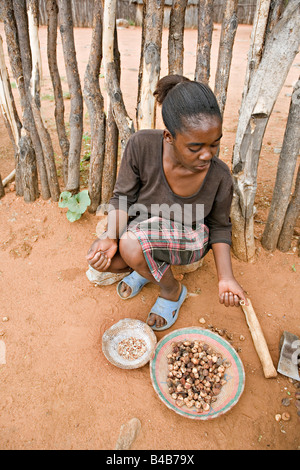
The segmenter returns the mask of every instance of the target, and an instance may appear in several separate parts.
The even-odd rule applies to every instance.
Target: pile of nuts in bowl
[[[135,360],[142,356],[147,350],[147,346],[144,340],[140,338],[130,337],[126,338],[119,342],[118,347],[118,354],[127,360]]]
[[[172,343],[172,352],[167,355],[168,369],[168,374],[167,383],[169,392],[175,401],[176,405],[180,407],[185,406],[189,408],[195,407],[198,413],[207,412],[210,410],[211,404],[217,400],[222,388],[226,384],[225,375],[226,369],[232,365],[229,361],[224,361],[223,357],[212,349],[208,344],[196,340],[190,341],[189,340]]]

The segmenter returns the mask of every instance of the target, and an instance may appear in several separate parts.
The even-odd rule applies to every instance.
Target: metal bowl
[[[153,386],[158,396],[167,407],[173,411],[184,417],[199,420],[207,420],[218,417],[229,411],[238,401],[244,391],[245,375],[243,365],[234,348],[222,337],[210,331],[196,327],[191,327],[173,331],[158,342],[155,353],[150,362],[150,373]],[[210,410],[206,412],[198,413],[195,407],[189,408],[185,405],[180,407],[176,404],[176,400],[170,395],[167,383],[168,369],[167,355],[172,352],[172,343],[174,343],[187,340],[192,341],[196,340],[208,344],[214,351],[222,356],[223,360],[230,363],[230,367],[227,368],[225,378],[227,382],[223,387],[215,402],[211,404]]]
[[[121,320],[105,331],[102,337],[102,350],[106,358],[114,365],[123,369],[134,369],[142,367],[149,362],[154,353],[157,342],[156,336],[152,329],[145,323],[139,320],[126,318]],[[128,359],[119,354],[119,346],[122,341],[130,339],[128,338],[134,338],[138,340],[143,340],[146,346],[145,352],[140,356],[134,359]]]

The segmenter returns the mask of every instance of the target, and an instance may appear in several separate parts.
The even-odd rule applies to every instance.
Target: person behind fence
[[[121,299],[127,300],[137,295],[149,281],[159,286],[159,295],[146,320],[149,326],[158,331],[164,330],[172,326],[178,318],[179,311],[187,295],[187,288],[173,276],[171,265],[187,265],[202,259],[212,248],[217,272],[220,303],[226,306],[238,306],[241,299],[247,303],[243,289],[234,277],[231,259],[231,233],[230,210],[233,192],[232,178],[228,166],[216,156],[222,135],[222,118],[215,95],[208,86],[179,75],[168,75],[158,81],[154,96],[161,107],[165,130],[147,129],[135,132],[128,141],[122,158],[107,218],[107,229],[91,246],[87,255],[88,264],[100,272],[123,273],[130,269],[130,273],[117,284],[117,292]]]

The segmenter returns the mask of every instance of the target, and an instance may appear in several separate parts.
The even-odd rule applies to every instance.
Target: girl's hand
[[[242,288],[234,278],[228,278],[230,279],[219,280],[219,299],[220,303],[225,305],[226,307],[231,306],[239,306],[242,299],[247,306],[248,304],[246,297]]]
[[[97,239],[91,246],[87,254],[86,258],[89,264],[95,269],[101,272],[108,270],[111,263],[111,260],[116,253],[118,248],[117,240],[106,238],[101,239]]]

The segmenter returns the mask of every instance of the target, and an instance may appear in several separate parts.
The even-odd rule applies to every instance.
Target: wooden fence
[[[93,20],[93,12],[94,0],[72,0],[73,19],[75,27],[91,27]],[[141,25],[142,17],[142,0],[118,0],[117,18],[124,18],[139,26]],[[254,16],[257,0],[240,0],[238,4],[238,22],[242,24],[252,24]],[[188,29],[197,27],[197,8],[198,0],[189,0],[185,20],[185,25]],[[214,5],[214,12],[213,21],[221,24],[224,1],[220,0],[215,0]],[[46,24],[47,20],[45,4],[46,0],[40,0],[40,25]],[[172,0],[165,0],[165,4],[164,27],[168,27],[169,23],[169,16],[172,3]]]

